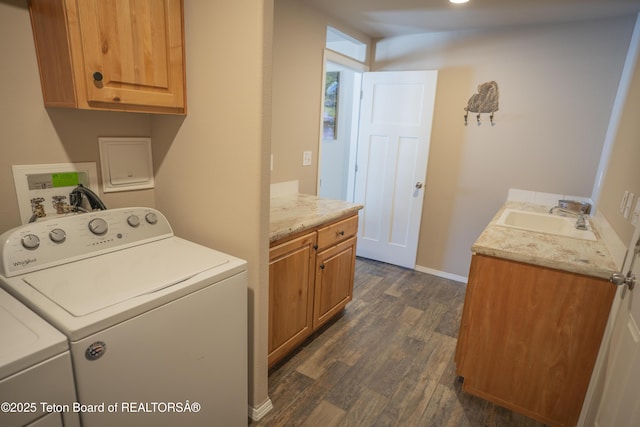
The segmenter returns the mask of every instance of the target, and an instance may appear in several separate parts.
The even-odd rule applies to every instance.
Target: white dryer
[[[82,424],[86,427],[103,426],[247,426],[247,277],[245,261],[175,236],[166,218],[156,210],[148,208],[124,208],[88,213],[24,225],[2,235],[0,282],[4,288],[61,331],[69,340],[78,401],[72,410],[79,411]]]
[[[69,407],[76,401],[70,353],[66,337],[6,292],[0,289],[0,426],[7,427],[44,427],[79,426],[78,414],[62,409]]]

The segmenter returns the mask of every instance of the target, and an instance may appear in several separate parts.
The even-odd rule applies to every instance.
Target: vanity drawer
[[[343,241],[357,233],[358,225],[358,215],[353,216],[345,219],[318,230],[318,238],[317,242],[318,246],[318,250],[320,250]]]

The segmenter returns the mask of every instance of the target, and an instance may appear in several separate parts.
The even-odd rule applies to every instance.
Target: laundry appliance
[[[165,216],[152,208],[120,208],[67,216],[27,224],[5,232],[0,238],[0,286],[64,334],[69,342],[77,400],[71,411],[77,411],[83,426],[238,426],[247,424],[247,267],[245,261],[176,236]]]
[[[66,337],[6,292],[0,289],[0,426],[7,427],[37,426],[60,427],[80,427],[78,414],[61,409],[71,406],[76,401],[70,353]]]

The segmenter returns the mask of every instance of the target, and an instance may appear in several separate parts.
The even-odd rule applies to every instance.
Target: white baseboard
[[[273,405],[271,399],[267,398],[268,399],[256,408],[251,406],[248,407],[249,418],[253,421],[259,421],[263,417],[271,410],[273,409]]]
[[[421,266],[416,265],[414,269],[417,271],[429,274],[448,279],[464,283],[466,284],[468,281],[468,277],[453,274],[433,269],[427,267]]]

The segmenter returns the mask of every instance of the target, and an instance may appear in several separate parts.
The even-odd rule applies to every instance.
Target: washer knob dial
[[[39,247],[40,241],[38,237],[34,234],[28,234],[24,236],[23,236],[21,240],[22,246],[27,249],[31,250],[35,249]]]
[[[140,224],[140,218],[136,215],[131,215],[127,218],[127,222],[130,226],[135,228],[139,226]]]
[[[55,228],[49,232],[49,237],[52,242],[57,243],[61,243],[65,241],[66,239],[66,235],[65,231],[59,228]]]
[[[106,221],[104,219],[100,218],[95,218],[89,222],[88,226],[91,232],[96,235],[104,235],[108,230],[108,225]]]
[[[158,221],[157,215],[153,212],[150,212],[146,214],[145,218],[148,223],[154,225],[152,224],[156,224]]]

